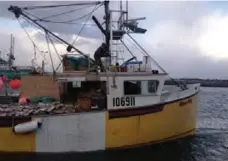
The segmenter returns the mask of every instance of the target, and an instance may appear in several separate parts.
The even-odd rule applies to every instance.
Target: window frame
[[[147,80],[147,88],[148,86],[147,90],[148,94],[156,94],[158,90],[160,82],[159,80]],[[155,92],[151,92],[149,89],[149,82],[152,81],[153,81],[157,83],[156,86]]]
[[[123,95],[128,96],[132,96],[130,95],[134,96],[138,96],[142,95],[142,81],[140,80],[124,80],[123,83]],[[125,94],[125,84],[124,86],[125,82],[140,82],[140,94]]]
[[[151,80],[124,80],[123,83],[123,95],[126,96],[152,96],[157,95],[157,92],[159,88],[160,82],[159,80],[153,79]],[[125,94],[125,82],[140,82],[140,94]],[[150,92],[149,89],[149,83],[150,81],[154,81],[158,83],[157,84],[156,91],[154,92]],[[147,90],[145,91],[143,91],[142,82],[146,82]]]

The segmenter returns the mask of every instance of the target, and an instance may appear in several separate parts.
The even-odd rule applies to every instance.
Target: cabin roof
[[[135,77],[135,79],[146,78],[151,78],[151,76],[158,77],[165,77],[169,74],[164,73],[154,74],[150,72],[117,72],[99,73],[97,76],[97,73],[93,72],[89,73],[83,72],[66,72],[62,73],[56,73],[56,80],[59,81],[72,81],[76,79],[76,80],[87,81],[101,81],[105,78],[106,81],[106,77],[125,77],[127,81],[128,78],[129,80],[129,77]],[[51,75],[54,73],[45,73],[45,75]]]
[[[166,73],[162,73],[154,74],[151,72],[106,72],[108,73],[104,72],[101,72],[97,75],[103,77],[106,76],[122,76],[120,77],[124,76],[128,77],[129,76],[145,76],[162,75],[169,75]],[[77,77],[75,76],[83,77],[89,75],[96,75],[98,74],[96,72],[92,72],[88,73],[89,72],[85,72],[81,71],[83,72],[70,72],[56,73],[56,76],[59,77],[63,76],[64,77]],[[46,72],[45,75],[51,75],[54,73],[48,72]]]

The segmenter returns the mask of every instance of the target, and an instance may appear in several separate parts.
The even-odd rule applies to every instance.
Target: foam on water
[[[200,119],[197,123],[197,126],[196,126],[198,129],[203,128],[217,129],[222,130],[227,130],[228,132],[228,124],[227,120],[221,119],[223,118],[202,118],[204,119]]]

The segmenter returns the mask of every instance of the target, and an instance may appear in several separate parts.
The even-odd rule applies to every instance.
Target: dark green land
[[[211,79],[200,79],[186,78],[182,78],[180,79],[174,79],[175,81],[180,82],[184,82],[188,84],[200,83],[202,87],[228,87],[228,80]],[[174,83],[173,81],[169,80],[165,82],[167,83],[165,84],[169,85],[173,85]]]

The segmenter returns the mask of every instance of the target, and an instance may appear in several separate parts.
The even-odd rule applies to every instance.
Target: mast
[[[126,22],[128,22],[128,11],[129,13],[128,8],[128,0],[126,0]]]
[[[13,35],[11,33],[10,46],[10,50],[8,56],[8,63],[9,67],[12,67],[13,63],[13,60],[15,60],[14,53],[14,45],[15,39]]]
[[[120,2],[119,6],[120,10],[119,14],[118,27],[119,30],[122,30],[123,28],[122,23],[123,25],[124,18],[123,5],[123,4],[122,0],[120,0],[119,4]]]
[[[104,2],[105,16],[105,32],[106,42],[108,54],[110,57],[106,57],[110,59],[106,59],[107,64],[111,64],[112,59],[110,58],[112,58],[111,55],[112,55],[110,45],[111,44],[110,39],[111,36],[110,35],[112,31],[113,30],[110,30],[112,26],[110,26],[110,17],[109,2],[110,4],[109,0],[105,0]]]
[[[109,43],[110,39],[109,30],[110,25],[109,27],[110,23],[110,19],[109,8],[109,0],[105,0],[104,2],[105,14],[105,32],[106,42],[108,49],[109,52],[109,48],[110,44],[109,45],[110,41]]]

